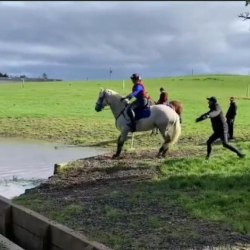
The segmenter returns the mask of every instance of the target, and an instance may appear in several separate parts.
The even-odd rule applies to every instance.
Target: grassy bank
[[[87,203],[83,200],[74,199],[67,203],[61,199],[60,207],[54,200],[53,194],[44,196],[40,194],[28,194],[20,197],[14,201],[22,204],[78,230],[85,232],[94,238],[117,249],[122,249],[122,246],[134,245],[136,241],[130,232],[138,231],[141,225],[145,225],[144,235],[150,237],[149,231],[154,235],[167,235],[171,227],[173,239],[180,240],[188,236],[195,240],[199,232],[195,230],[196,224],[192,227],[188,227],[188,222],[172,228],[164,218],[168,218],[170,213],[178,207],[191,218],[205,220],[225,226],[243,235],[250,235],[250,213],[249,209],[250,201],[250,171],[248,161],[248,154],[250,146],[250,120],[249,107],[250,101],[247,97],[247,87],[250,83],[250,77],[245,76],[193,76],[187,77],[156,79],[146,79],[144,82],[151,97],[156,100],[159,95],[159,88],[164,87],[168,91],[171,100],[175,99],[183,101],[184,107],[181,141],[172,149],[173,156],[157,162],[154,158],[148,158],[149,153],[156,152],[160,141],[159,136],[152,137],[149,132],[135,138],[135,147],[144,153],[145,166],[151,166],[157,163],[158,174],[152,181],[133,184],[133,188],[121,189],[111,185],[109,190],[105,189],[98,199],[100,202]],[[22,88],[21,84],[0,84],[0,103],[2,108],[0,114],[0,136],[14,136],[47,140],[80,145],[100,145],[114,149],[118,132],[115,127],[114,119],[109,109],[99,113],[95,112],[94,108],[100,87],[112,89],[124,95],[128,94],[131,89],[131,82],[126,79],[124,90],[122,81],[98,82],[28,83]],[[230,96],[235,96],[238,107],[238,112],[235,124],[235,133],[236,141],[231,143],[247,154],[247,159],[239,159],[229,151],[216,144],[213,149],[212,159],[208,162],[204,160],[206,148],[204,144],[211,132],[210,120],[198,124],[194,122],[195,118],[208,110],[206,97],[213,95],[217,97],[225,113],[228,107]],[[140,238],[138,249],[144,244],[146,239]],[[139,157],[135,153],[130,156],[136,161]],[[125,150],[130,148],[130,140],[125,146]],[[124,229],[128,233],[125,243],[124,234]],[[108,225],[103,221],[110,221]],[[97,226],[99,220],[101,227]]]

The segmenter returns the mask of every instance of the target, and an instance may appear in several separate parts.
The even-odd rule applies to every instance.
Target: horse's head
[[[127,105],[129,101],[127,99],[123,100],[122,100],[120,95],[116,92],[113,90],[109,89],[105,89],[100,91],[95,107],[95,110],[98,112],[102,111],[103,108],[108,105],[112,108],[117,110],[118,107],[118,109],[122,109]]]
[[[101,89],[100,93],[99,94],[98,99],[95,106],[95,110],[98,112],[99,112],[107,105],[106,94],[107,96],[106,91],[106,90]]]
[[[100,93],[99,94],[98,99],[96,103],[95,110],[98,112],[100,112],[105,106],[110,105],[114,102],[114,99],[119,99],[119,94],[114,91],[110,89],[101,89]]]

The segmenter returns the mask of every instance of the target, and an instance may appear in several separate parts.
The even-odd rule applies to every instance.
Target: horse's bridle
[[[106,96],[106,92],[104,91],[103,90],[103,95],[99,98],[97,104],[96,102],[96,107],[101,110],[105,107],[103,107],[103,102]]]
[[[105,107],[103,107],[103,102],[106,96],[106,92],[104,91],[102,96],[99,98],[97,104],[96,102],[96,107],[101,110]],[[124,108],[117,116],[116,118],[115,116],[116,123],[118,119],[121,115],[123,115],[126,120],[127,120],[127,119],[124,113],[126,109],[127,105],[127,103]],[[108,102],[107,103],[108,105]]]

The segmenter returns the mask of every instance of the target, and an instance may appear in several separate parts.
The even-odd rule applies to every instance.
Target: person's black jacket
[[[226,121],[221,108],[218,103],[217,103],[210,105],[210,110],[196,119],[196,123],[197,122],[201,121],[207,118],[211,118],[211,122],[214,133],[223,133],[227,132],[228,129]]]
[[[227,112],[226,114],[226,118],[229,120],[234,119],[236,115],[236,113],[237,107],[235,102],[231,102]]]

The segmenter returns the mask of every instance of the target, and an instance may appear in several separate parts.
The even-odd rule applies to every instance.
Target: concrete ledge
[[[59,173],[60,171],[61,170],[65,167],[67,166],[67,162],[63,163],[57,164],[59,163],[54,164],[54,174],[53,172],[54,175]]]
[[[0,234],[0,249],[3,250],[24,250],[24,249],[15,244],[5,237],[4,236]]]
[[[10,200],[0,196],[0,233],[26,250],[46,250],[48,249],[55,250],[110,250],[111,249],[100,243],[88,240],[85,235],[78,233],[67,227],[47,219],[47,218],[31,210],[18,205],[13,204]]]

